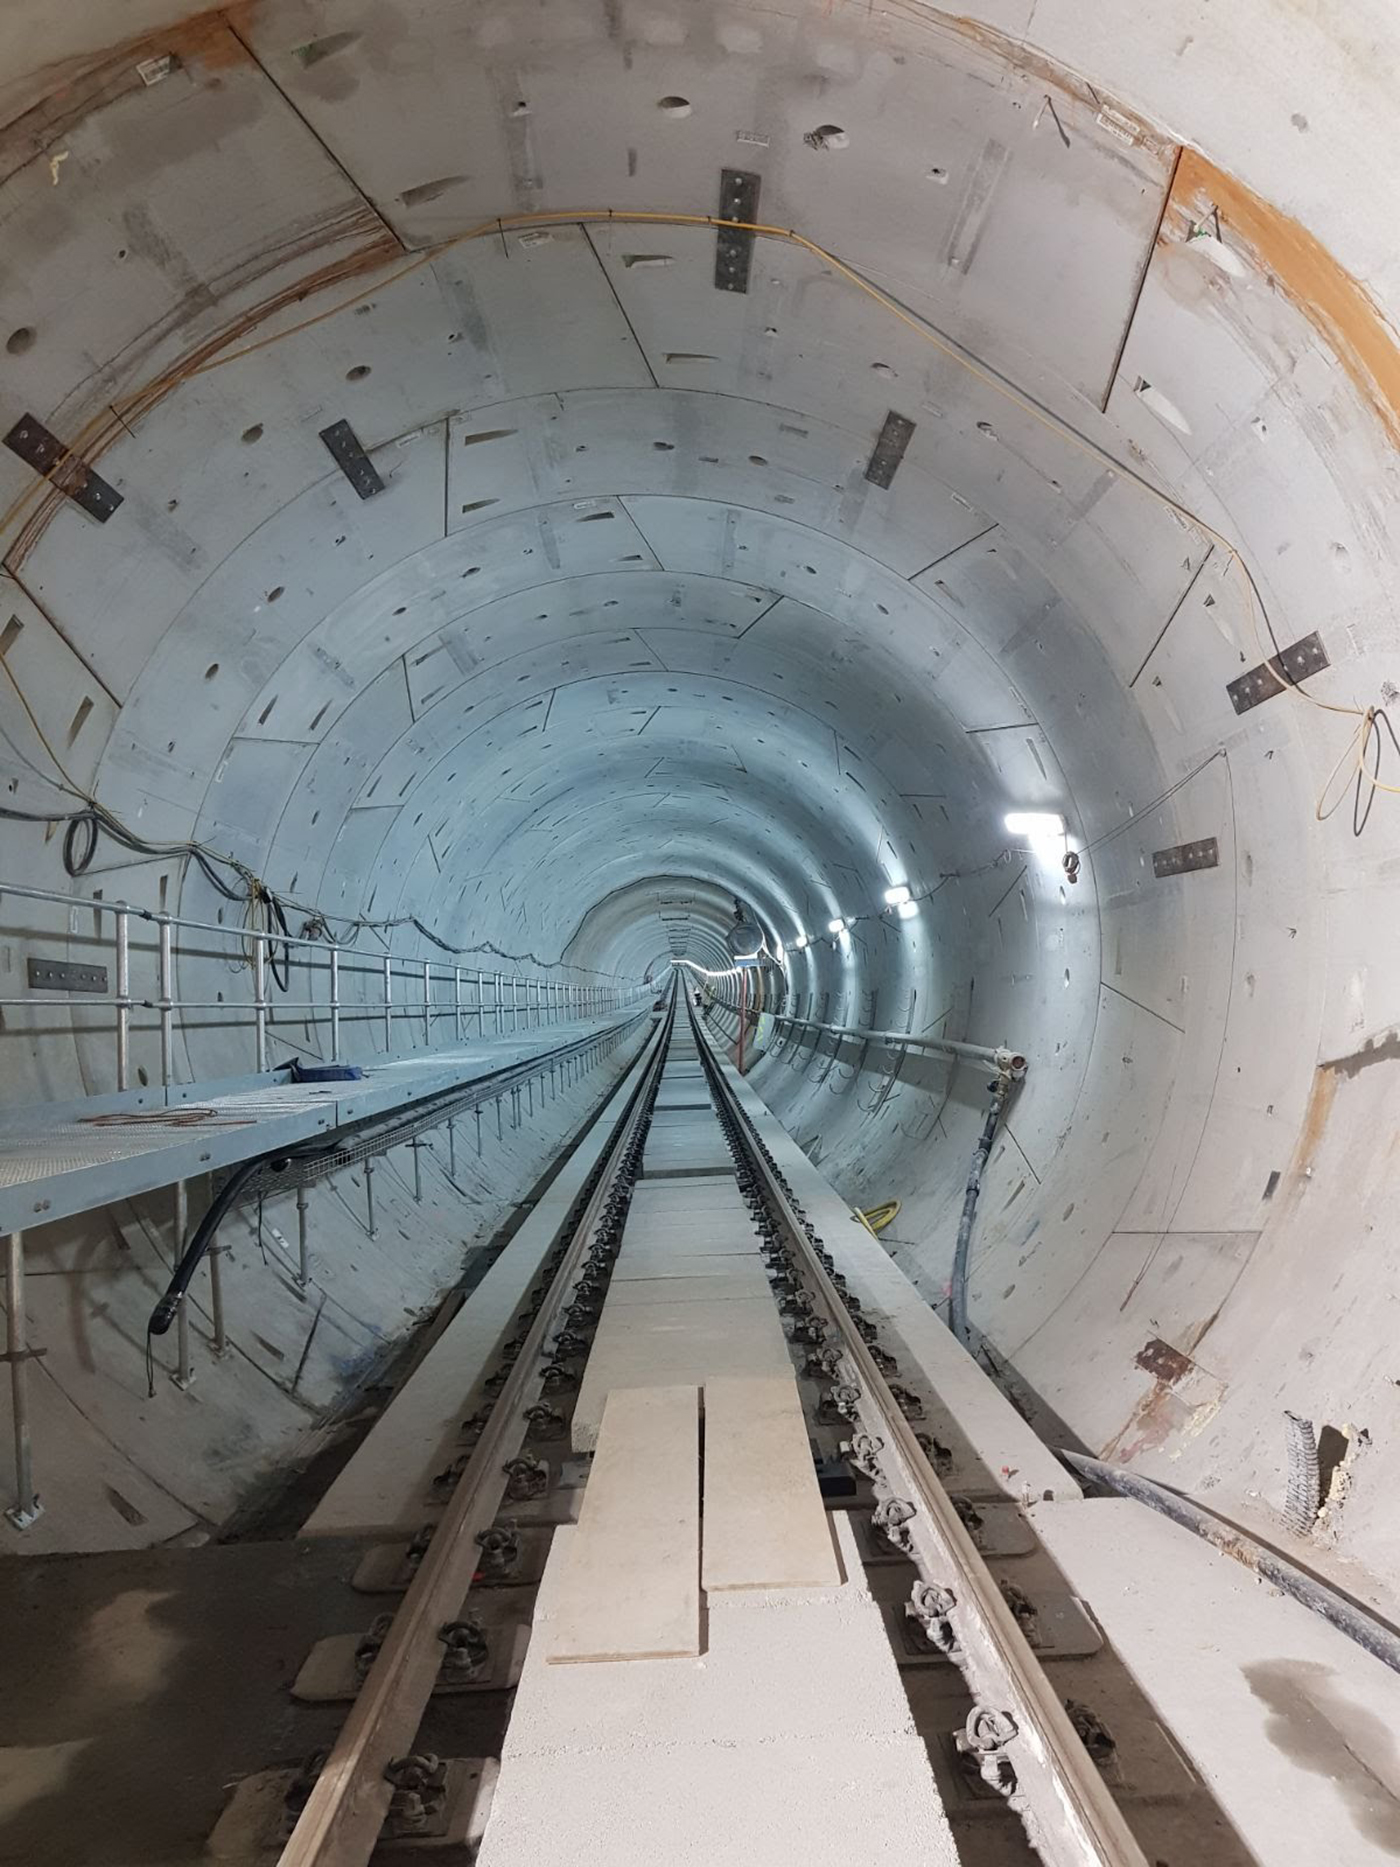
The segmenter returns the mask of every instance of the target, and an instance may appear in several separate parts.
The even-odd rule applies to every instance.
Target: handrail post
[[[464,1043],[462,988],[462,968],[458,965],[454,965],[454,1004],[455,1040],[459,1047]]]
[[[385,953],[382,966],[384,998],[383,1013],[385,1050],[387,1056],[392,1050],[392,973],[391,956]]]
[[[423,1014],[425,1047],[431,1047],[431,962],[426,960],[422,964],[424,1000]]]
[[[331,1061],[338,1061],[340,1057],[340,994],[339,949],[333,945],[329,948],[330,958],[330,977]]]
[[[479,1040],[484,1042],[485,1034],[484,1018],[485,1014],[484,985],[484,971],[477,969],[477,1012],[478,1034]]]
[[[128,905],[124,901],[115,907],[115,957],[117,1006],[116,1015],[116,1086],[119,1092],[128,1089],[130,1073],[130,930]]]
[[[5,1510],[5,1516],[16,1530],[28,1529],[42,1513],[43,1506],[34,1491],[27,1377],[30,1355],[26,1343],[23,1234],[17,1230],[8,1234],[6,1277],[7,1311],[7,1345],[10,1370],[16,1495],[14,1504]]]
[[[169,1086],[173,1074],[172,985],[172,948],[170,920],[166,914],[156,915],[158,926],[158,985],[157,994],[159,1011],[162,1085]]]
[[[254,975],[256,1038],[256,1068],[259,1073],[267,1070],[267,937],[255,933]]]

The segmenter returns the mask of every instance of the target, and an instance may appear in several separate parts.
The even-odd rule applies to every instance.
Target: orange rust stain
[[[1171,201],[1195,219],[1204,219],[1214,207],[1233,244],[1242,244],[1319,333],[1378,416],[1393,440],[1400,444],[1400,342],[1375,301],[1310,232],[1192,149],[1183,149]]]
[[[1294,1174],[1302,1174],[1314,1163],[1331,1114],[1340,1078],[1338,1072],[1322,1065],[1315,1071],[1313,1083],[1295,1151],[1293,1167]]]

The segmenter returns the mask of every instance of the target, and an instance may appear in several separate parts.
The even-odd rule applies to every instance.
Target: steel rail
[[[480,1555],[475,1536],[493,1523],[505,1491],[504,1463],[523,1443],[528,1428],[522,1413],[542,1395],[542,1349],[557,1323],[620,1165],[653,1100],[670,1036],[669,1019],[652,1038],[650,1052],[640,1059],[638,1085],[607,1152],[595,1189],[466,1467],[371,1668],[278,1860],[278,1867],[366,1867],[378,1843],[394,1790],[384,1771],[391,1762],[412,1753],[418,1729],[444,1655],[439,1630],[461,1617]]]
[[[693,1013],[691,1020],[718,1097],[728,1109],[814,1292],[821,1300],[840,1339],[843,1363],[835,1378],[846,1389],[852,1430],[869,1436],[878,1464],[872,1475],[878,1495],[914,1505],[904,1525],[908,1552],[923,1582],[943,1591],[956,1644],[950,1656],[963,1671],[976,1705],[966,1733],[985,1764],[983,1774],[1002,1791],[1023,1822],[1029,1841],[1047,1867],[1147,1867],[1146,1859],[953,1504],[933,1470],[807,1234],[805,1221],[765,1156],[760,1135],[727,1079]],[[996,1764],[1002,1757],[1015,1775],[998,1780]]]

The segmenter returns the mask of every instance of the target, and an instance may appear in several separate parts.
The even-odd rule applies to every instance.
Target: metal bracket
[[[1217,838],[1211,837],[1157,851],[1153,855],[1153,875],[1159,879],[1193,871],[1219,867],[1219,851]]]
[[[12,452],[97,521],[104,524],[123,502],[123,497],[76,454],[71,452],[32,414],[26,412],[4,437],[4,443]]]
[[[27,983],[31,990],[48,989],[73,992],[104,994],[108,991],[109,974],[105,966],[89,966],[54,960],[46,960],[30,957],[27,961]]]
[[[888,489],[902,461],[917,424],[911,419],[891,410],[887,414],[865,470],[866,481],[880,488]],[[872,1007],[871,1024],[875,1020]]]
[[[320,431],[319,437],[360,498],[365,500],[384,490],[384,482],[364,450],[348,421],[343,419]]]
[[[1283,691],[1286,686],[1297,685],[1305,678],[1331,666],[1317,632],[1312,632],[1228,684],[1227,693],[1237,714],[1242,714]]]
[[[750,232],[722,227],[717,231],[714,282],[717,290],[747,294],[755,236]],[[726,168],[722,170],[718,218],[722,221],[756,223],[761,181],[757,173]]]

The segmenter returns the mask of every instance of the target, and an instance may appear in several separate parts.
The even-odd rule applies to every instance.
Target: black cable
[[[147,1337],[167,1334],[198,1266],[206,1254],[220,1224],[242,1189],[257,1171],[270,1166],[274,1172],[284,1171],[288,1163],[286,1155],[262,1155],[242,1162],[231,1172],[204,1214],[172,1274],[166,1289],[153,1310],[147,1325]]]

